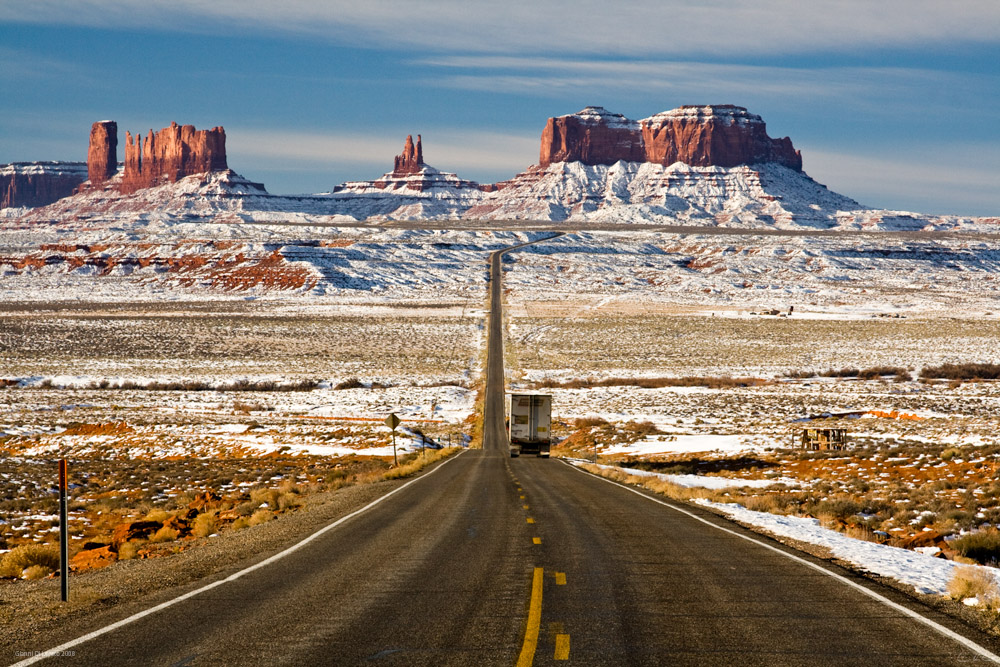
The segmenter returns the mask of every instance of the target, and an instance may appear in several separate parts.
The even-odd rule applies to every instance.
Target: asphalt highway
[[[753,534],[701,509],[672,504],[598,478],[555,459],[509,458],[503,421],[501,254],[491,256],[491,300],[483,449],[466,452],[437,466],[383,500],[274,561],[247,573],[223,572],[212,581],[230,580],[198,592],[208,581],[178,592],[190,597],[106,631],[99,627],[60,628],[52,645],[97,630],[93,638],[63,646],[74,655],[47,659],[46,664],[99,665],[553,665],[990,665],[998,648],[995,641],[927,608],[897,592]],[[905,607],[941,625],[938,630],[910,616]],[[884,603],[860,588],[878,593]]]

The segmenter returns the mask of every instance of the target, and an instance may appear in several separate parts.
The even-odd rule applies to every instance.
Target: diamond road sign
[[[400,419],[394,413],[390,413],[390,414],[385,420],[386,425],[393,431],[400,423]]]

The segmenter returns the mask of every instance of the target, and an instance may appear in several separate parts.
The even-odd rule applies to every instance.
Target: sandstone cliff
[[[115,121],[106,120],[95,122],[92,126],[90,134],[87,163],[89,180],[92,187],[100,186],[115,175],[117,171],[117,125]]]
[[[591,106],[575,114],[548,119],[541,138],[540,165],[544,167],[557,162],[581,162],[585,164],[613,164],[618,161],[641,162],[646,161],[643,139],[639,124],[619,114],[613,114],[600,107]]]
[[[210,130],[197,130],[191,125],[179,126],[172,122],[170,126],[155,133],[150,130],[144,142],[138,134],[134,137],[126,131],[125,166],[120,188],[123,193],[128,194],[140,189],[168,182],[175,182],[181,178],[194,174],[227,170],[224,127],[216,127]]]
[[[772,162],[800,171],[802,167],[801,154],[795,150],[789,138],[773,139],[767,135],[764,120],[744,108],[732,105],[710,105],[706,106],[685,106],[658,114],[640,121],[633,121],[619,114],[612,114],[600,107],[588,107],[576,114],[549,119],[542,135],[539,163],[542,168],[556,162],[580,162],[587,165],[610,165],[619,161],[656,163],[665,166],[678,162],[700,167],[715,166],[725,167]]]
[[[87,177],[87,164],[80,162],[24,162],[0,165],[0,209],[12,207],[34,207],[45,206],[70,195]]]

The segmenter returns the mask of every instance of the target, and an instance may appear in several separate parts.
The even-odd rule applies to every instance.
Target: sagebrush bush
[[[196,537],[207,537],[216,532],[218,524],[217,518],[214,514],[206,512],[197,516],[194,521],[192,528],[192,534]]]
[[[269,509],[259,509],[249,518],[248,523],[251,527],[271,520],[275,516]]]
[[[140,547],[146,542],[142,540],[135,540],[122,543],[118,548],[117,556],[119,560],[130,560],[135,558],[138,554]]]
[[[283,510],[292,509],[301,506],[301,502],[295,493],[282,493],[278,496],[277,505],[277,509]]]
[[[162,523],[168,520],[170,516],[166,511],[159,509],[150,510],[145,516],[143,520],[150,521],[156,521]]]
[[[952,576],[947,585],[947,592],[951,598],[958,600],[974,597],[978,599],[980,603],[992,608],[995,608],[1000,600],[1000,589],[995,578],[991,572],[980,566],[965,565],[956,567]]]
[[[163,526],[150,538],[150,542],[157,543],[169,542],[177,540],[179,536],[179,531],[168,526]]]
[[[23,579],[31,580],[44,578],[55,571],[44,565],[33,565],[23,570]]]
[[[251,502],[254,503],[254,507],[259,507],[265,503],[269,509],[277,509],[278,505],[278,499],[280,495],[280,491],[276,489],[263,488],[252,490],[250,494]]]
[[[0,576],[7,577],[20,577],[25,570],[36,565],[48,568],[53,571],[59,568],[59,548],[55,545],[28,544],[19,546],[8,552],[0,560]]]
[[[963,556],[985,564],[1000,561],[1000,532],[996,529],[989,529],[965,534],[950,542],[950,546]]]

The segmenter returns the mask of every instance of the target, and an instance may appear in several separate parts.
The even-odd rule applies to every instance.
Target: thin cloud
[[[957,144],[931,144],[894,150],[883,148],[883,153],[877,155],[854,153],[850,154],[830,149],[807,147],[803,149],[804,169],[816,180],[867,205],[936,214],[987,215],[1000,215],[1000,194],[995,187],[996,175],[1000,168],[1000,144]]]
[[[828,0],[821,6],[795,0],[758,0],[750,4],[739,0],[608,3],[604,0],[565,0],[540,3],[535,0],[510,0],[500,9],[496,3],[443,0],[429,3],[395,0],[376,2],[289,0],[279,3],[266,0],[37,0],[0,3],[0,21],[71,24],[123,28],[150,28],[196,32],[245,31],[302,33],[359,46],[427,49],[433,52],[468,51],[503,53],[552,53],[646,55],[788,53],[826,51],[850,52],[859,47],[909,47],[953,43],[997,43],[1000,32],[1000,5],[993,0],[969,0],[952,4],[938,0],[883,0],[874,3],[855,0]]]
[[[624,91],[674,91],[698,94],[724,92],[729,95],[818,97],[835,99],[875,95],[895,95],[970,79],[968,75],[929,70],[885,67],[849,67],[803,68],[669,61],[631,61],[512,57],[508,56],[454,55],[418,59],[417,64],[462,72],[427,78],[427,83],[460,89],[559,96],[570,92],[599,90]]]
[[[374,134],[277,131],[235,127],[227,129],[227,150],[239,159],[308,162],[318,166],[348,164],[372,168],[380,174],[391,170],[394,156],[401,152],[406,133],[400,132]],[[513,175],[538,160],[538,138],[485,131],[459,131],[447,129],[433,130],[422,133],[424,157],[427,163],[444,171],[453,171],[462,175],[462,170],[482,170],[484,166]]]

